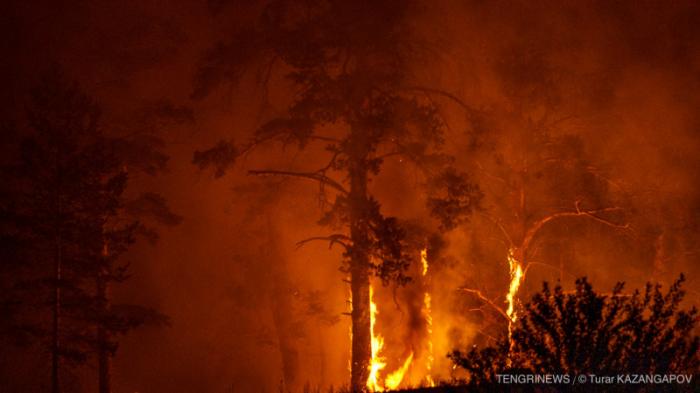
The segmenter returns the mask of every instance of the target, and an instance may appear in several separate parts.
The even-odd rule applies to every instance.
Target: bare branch
[[[505,179],[499,176],[493,174],[483,169],[483,167],[477,160],[476,164],[478,170],[483,173],[487,176],[503,184],[507,185],[508,183]]]
[[[558,271],[561,274],[565,274],[569,276],[575,280],[577,278],[575,275],[568,272],[558,267],[545,263],[542,262],[528,261],[523,271],[523,277],[524,277],[528,274],[527,273],[531,266],[537,265],[540,266],[546,267],[546,268]]]
[[[503,226],[500,221],[485,213],[481,212],[480,213],[481,217],[482,216],[493,223],[493,224],[497,226],[497,227],[503,235],[505,239],[508,243],[508,247],[513,247],[514,243],[508,232]]]
[[[530,244],[536,235],[544,225],[551,221],[562,218],[581,217],[589,218],[608,226],[620,229],[629,229],[629,224],[621,225],[605,219],[599,216],[597,214],[613,211],[619,211],[623,209],[617,207],[613,207],[595,210],[582,211],[579,207],[578,201],[576,204],[576,211],[562,212],[552,214],[545,217],[534,223],[527,231],[522,244],[523,253],[527,252]]]
[[[314,180],[324,185],[328,185],[347,196],[348,191],[339,183],[321,173],[307,172],[298,172],[275,170],[251,170],[247,172],[251,175],[265,176],[264,175],[297,177]]]
[[[508,321],[510,321],[510,318],[502,308],[498,306],[491,300],[482,294],[480,290],[468,288],[458,288],[462,291],[476,295],[479,299],[483,301],[489,305],[493,308],[502,316]]]

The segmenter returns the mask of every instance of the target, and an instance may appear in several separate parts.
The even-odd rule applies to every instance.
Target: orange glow
[[[506,312],[509,319],[508,328],[509,339],[512,333],[512,325],[517,319],[517,313],[515,310],[515,304],[517,293],[524,277],[522,266],[520,264],[514,257],[513,249],[511,248],[508,252],[508,260],[510,272],[510,281],[509,290],[506,296],[506,302],[508,306]]]
[[[367,386],[370,390],[375,392],[384,390],[379,379],[379,372],[386,367],[385,359],[379,355],[383,347],[384,341],[382,336],[378,335],[375,331],[376,321],[376,317],[378,313],[377,305],[374,300],[374,291],[372,286],[370,284],[370,318],[371,346],[371,358],[369,368],[370,371],[367,382]]]
[[[432,371],[434,361],[432,335],[433,333],[432,323],[433,325],[432,314],[432,300],[430,294],[426,287],[424,294],[424,313],[426,324],[428,340],[427,343],[428,351],[426,361],[426,369],[427,373],[426,378],[427,385],[431,387],[435,386],[431,373]],[[421,252],[421,260],[423,268],[423,277],[426,278],[429,268],[429,262],[427,256],[427,248],[424,248]]]

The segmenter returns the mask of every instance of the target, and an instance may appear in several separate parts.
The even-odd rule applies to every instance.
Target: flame
[[[386,389],[396,389],[401,383],[412,362],[414,355],[412,351],[399,369],[388,375],[384,381],[380,378],[380,373],[386,366],[386,358],[380,354],[384,346],[384,338],[375,331],[376,323],[376,317],[378,314],[378,307],[374,300],[374,289],[370,284],[370,321],[371,343],[371,358],[369,368],[370,371],[366,385],[369,390],[373,392],[382,392]]]
[[[373,392],[381,392],[387,389],[393,390],[399,387],[409,369],[414,357],[413,350],[397,370],[391,373],[382,380],[379,375],[385,368],[387,364],[385,357],[381,355],[384,345],[384,338],[376,332],[376,318],[378,314],[378,308],[377,304],[374,300],[374,289],[371,284],[369,288],[370,312],[371,356],[369,367],[369,374],[366,385],[369,390]],[[426,289],[424,293],[423,311],[426,324],[428,339],[427,345],[426,368],[427,372],[426,379],[427,384],[431,387],[435,386],[431,373],[434,361],[432,337],[433,331],[432,326],[433,322],[432,317],[432,302],[431,297],[426,284]],[[429,269],[429,264],[427,254],[427,248],[421,249],[422,276],[426,279]]]
[[[427,289],[424,293],[424,312],[428,337],[427,348],[428,346],[428,352],[426,360],[426,368],[427,372],[426,379],[427,384],[431,387],[435,386],[431,373],[434,361],[432,336],[433,332],[432,325],[432,304],[431,296]],[[429,268],[429,264],[427,256],[427,248],[424,248],[421,252],[421,260],[423,268],[423,277],[426,278]]]
[[[421,260],[423,268],[422,273],[424,277],[428,274],[429,264],[427,256],[427,248],[425,248],[421,250]]]
[[[413,359],[414,354],[415,353],[411,352],[400,368],[386,377],[385,383],[385,387],[392,390],[398,388],[402,381]]]
[[[371,344],[371,358],[369,368],[370,371],[367,382],[367,387],[372,391],[384,391],[383,387],[380,383],[379,376],[379,372],[386,367],[385,359],[379,355],[383,347],[384,341],[382,336],[375,333],[376,316],[378,313],[377,305],[374,301],[374,291],[372,286],[370,284],[370,322]]]
[[[515,302],[517,293],[523,279],[523,270],[520,264],[516,259],[512,247],[508,252],[508,260],[510,272],[510,282],[508,294],[506,296],[506,302],[508,305],[506,313],[509,319],[508,330],[509,340],[512,334],[512,328],[513,324],[517,319],[517,313],[515,310]]]

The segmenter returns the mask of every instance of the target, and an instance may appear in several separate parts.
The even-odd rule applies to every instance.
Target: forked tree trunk
[[[354,142],[350,173],[350,193],[349,197],[350,209],[350,232],[352,244],[350,251],[351,301],[352,305],[351,318],[352,325],[351,378],[351,388],[353,392],[361,392],[366,391],[366,385],[369,374],[369,367],[371,359],[370,295],[369,246],[369,234],[367,188],[366,143],[361,139]]]

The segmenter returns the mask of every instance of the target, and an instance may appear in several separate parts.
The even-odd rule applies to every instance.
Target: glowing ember
[[[370,320],[371,342],[371,359],[369,367],[370,372],[367,382],[367,387],[372,391],[383,391],[383,387],[380,383],[379,378],[379,372],[386,367],[385,359],[379,355],[383,347],[383,337],[375,333],[376,316],[378,313],[377,305],[374,301],[374,291],[372,286],[370,284]]]
[[[508,306],[506,312],[509,319],[508,329],[509,339],[511,335],[513,323],[517,320],[517,313],[515,310],[515,302],[517,293],[523,278],[523,270],[519,262],[515,259],[514,254],[512,249],[509,249],[508,255],[508,259],[510,271],[510,282],[508,294],[506,296],[506,302]]]
[[[399,369],[392,373],[386,378],[385,383],[386,388],[390,389],[394,389],[398,388],[402,381],[413,359],[414,355],[412,351]]]

